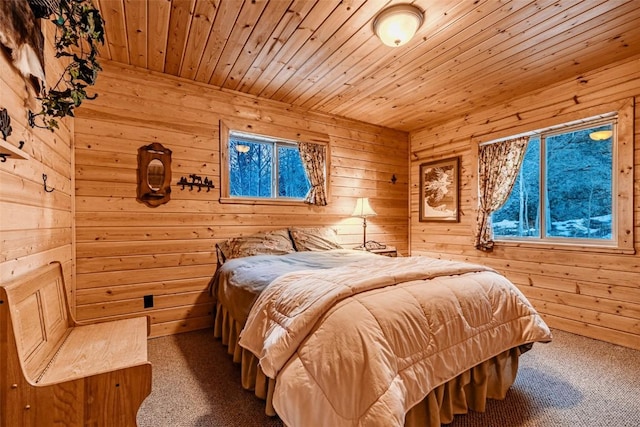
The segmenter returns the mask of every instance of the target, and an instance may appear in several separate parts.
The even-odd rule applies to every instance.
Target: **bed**
[[[519,356],[535,342],[551,341],[550,330],[519,290],[505,278],[486,266],[422,257],[392,258],[341,248],[334,234],[324,229],[302,229],[292,228],[232,239],[218,247],[219,267],[212,281],[212,291],[218,297],[214,332],[241,366],[241,384],[266,401],[266,413],[279,416],[288,426],[378,426],[437,426],[451,422],[454,416],[471,410],[484,411],[487,398],[503,399],[516,377]]]

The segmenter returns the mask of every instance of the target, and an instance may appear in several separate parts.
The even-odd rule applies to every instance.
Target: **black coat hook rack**
[[[184,176],[180,178],[176,185],[180,185],[182,190],[189,186],[189,190],[192,191],[194,187],[197,187],[199,193],[203,187],[207,188],[207,192],[209,192],[211,188],[215,188],[213,181],[206,177],[204,179],[200,176],[193,174],[189,174],[190,182]]]

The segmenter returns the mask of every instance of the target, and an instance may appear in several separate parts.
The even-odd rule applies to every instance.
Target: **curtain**
[[[510,194],[520,170],[529,138],[524,137],[480,146],[479,151],[479,206],[477,220],[477,228],[475,238],[475,248],[481,250],[490,252],[493,248],[492,232],[490,221],[490,215],[504,204]]]
[[[311,184],[311,188],[308,193],[305,199],[305,203],[321,206],[327,206],[325,177],[326,163],[326,146],[322,144],[318,144],[299,142],[298,146],[302,162]]]

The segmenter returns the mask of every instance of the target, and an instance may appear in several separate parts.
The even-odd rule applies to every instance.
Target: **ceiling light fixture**
[[[373,24],[374,32],[386,46],[397,47],[405,44],[413,37],[423,22],[423,12],[418,8],[410,4],[400,4],[390,7],[380,12],[374,20]]]
[[[240,153],[247,153],[250,149],[251,148],[247,145],[241,144],[237,144],[235,147],[236,150]]]
[[[611,138],[612,134],[613,134],[612,130],[599,130],[601,131],[590,132],[589,137],[593,140],[598,141],[605,140]]]

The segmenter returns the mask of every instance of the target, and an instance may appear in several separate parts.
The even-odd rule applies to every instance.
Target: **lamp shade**
[[[369,216],[373,216],[377,215],[375,211],[370,206],[368,198],[357,198],[356,206],[351,216],[357,217],[361,217],[365,218]]]
[[[409,4],[400,4],[387,8],[379,13],[373,22],[374,32],[384,44],[391,47],[395,47],[403,45],[409,41],[415,34],[423,22],[423,14],[421,10],[414,6]]]

